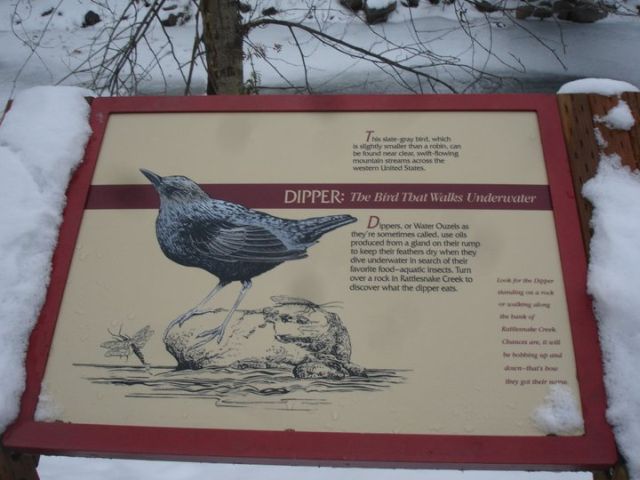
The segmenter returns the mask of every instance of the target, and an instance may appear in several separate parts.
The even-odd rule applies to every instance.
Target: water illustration
[[[258,406],[269,409],[282,410],[311,411],[321,406],[330,404],[330,398],[332,393],[359,392],[378,392],[405,381],[404,371],[377,369],[367,370],[367,377],[350,377],[346,379],[329,379],[325,378],[309,379],[296,378],[289,369],[258,369],[210,368],[195,370],[177,370],[173,367],[163,367],[123,366],[88,364],[74,364],[86,380],[99,385],[111,385],[122,390],[123,395],[128,398],[163,399],[188,399],[214,401],[217,407],[249,407]]]

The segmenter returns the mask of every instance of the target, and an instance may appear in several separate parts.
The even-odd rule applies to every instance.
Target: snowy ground
[[[123,480],[185,480],[211,478],[223,478],[227,480],[241,480],[249,478],[259,478],[263,480],[283,480],[304,478],[306,480],[575,480],[592,478],[591,474],[581,473],[536,473],[514,472],[479,472],[404,470],[363,469],[300,467],[278,467],[270,466],[193,464],[170,462],[155,462],[89,459],[71,459],[55,457],[42,457],[38,470],[42,480],[85,480],[89,478],[99,480],[104,478]]]
[[[575,78],[588,77],[616,78],[640,85],[640,62],[635,61],[640,40],[640,17],[637,13],[638,0],[620,0],[618,13],[592,24],[579,24],[551,19],[518,21],[501,13],[482,14],[462,0],[449,5],[433,5],[424,0],[415,8],[398,7],[387,23],[371,26],[333,0],[252,0],[253,11],[245,15],[247,21],[260,19],[265,8],[274,7],[282,13],[272,18],[303,22],[333,36],[411,66],[422,66],[424,72],[438,77],[458,91],[556,91],[560,85]],[[123,45],[131,32],[128,27],[147,14],[142,2],[126,11],[127,20],[118,23],[127,2],[123,0],[6,0],[0,3],[0,103],[17,90],[39,84],[81,84],[96,89],[100,82],[97,66],[116,52],[104,50],[106,40],[114,28],[120,38],[115,44]],[[427,82],[418,83],[415,76],[339,52],[298,31],[294,40],[287,27],[270,25],[253,29],[247,39],[245,79],[254,76],[262,92],[279,92],[282,88],[305,87],[305,75],[300,52],[304,52],[310,90],[319,93],[391,93],[428,90]],[[183,94],[185,87],[183,78],[188,76],[187,62],[191,55],[196,23],[195,10],[191,6],[187,23],[163,29],[157,20],[146,36],[150,43],[139,48],[135,73],[139,83],[128,91],[144,94]],[[161,19],[189,8],[189,0],[167,0],[164,7],[176,9],[158,12]],[[192,92],[203,93],[205,85],[204,71],[200,62],[193,71]],[[85,15],[91,9],[101,16],[102,22],[86,28],[81,27]],[[439,91],[449,91],[445,85],[435,85]],[[478,76],[477,70],[483,70],[488,75]]]
[[[433,6],[423,1],[417,9],[398,8],[386,24],[371,27],[330,0],[317,1],[314,19],[321,19],[327,33],[379,52],[395,52],[397,45],[412,45],[416,52],[415,63],[424,61],[425,46],[439,55],[456,57],[458,63],[504,77],[500,83],[489,77],[473,85],[467,68],[450,67],[429,69],[445,78],[458,90],[554,91],[565,81],[584,76],[617,78],[640,86],[640,64],[637,60],[637,46],[640,42],[640,16],[611,16],[595,24],[585,25],[548,21],[515,22],[498,14],[484,16],[472,10],[464,12],[454,7]],[[6,0],[0,3],[0,104],[29,86],[50,84],[91,85],[91,72],[71,72],[86,67],[90,51],[99,47],[107,26],[114,25],[122,0],[99,1],[91,0]],[[345,478],[452,479],[517,478],[550,479],[590,478],[590,474],[440,472],[236,466],[42,457],[39,469],[42,479],[129,478],[194,478],[219,476],[232,479],[258,475],[264,478]],[[305,58],[311,90],[318,93],[400,92],[421,87],[413,78],[393,77],[373,64],[345,56],[301,34],[297,37]],[[51,174],[33,163],[23,171],[15,157],[38,155],[27,143],[15,144],[15,136],[5,131],[0,138],[2,197],[22,204],[37,197],[32,209],[34,223],[24,222],[18,234],[26,234],[44,218],[55,228],[58,213],[47,210],[47,205],[60,206],[59,192],[44,191],[42,179]],[[246,75],[255,70],[260,87],[267,93],[288,86],[305,87],[305,77],[297,47],[286,28],[272,26],[251,32]],[[164,31],[157,26],[148,33],[152,51],[161,53],[158,64],[149,50],[139,52],[140,80],[138,92],[142,94],[182,94],[184,81],[169,50]],[[616,184],[617,169],[610,167],[607,178],[591,187],[590,199],[612,199],[603,192],[618,191],[639,198],[637,175],[626,189],[618,188],[629,183],[629,173],[622,171]],[[195,20],[191,19],[183,25],[167,29],[179,64],[183,65],[192,50]],[[616,300],[616,314],[633,333],[626,339],[638,339],[633,291],[620,289],[629,296]],[[281,17],[290,19],[308,15],[310,1],[276,0],[261,3],[258,11],[272,5],[282,10],[295,5],[299,8]],[[7,272],[16,267],[18,257],[9,253],[10,238],[3,236],[2,242],[4,291],[9,293],[13,279]],[[93,27],[81,28],[84,15],[90,8],[101,14],[103,21]],[[202,93],[206,82],[201,65],[194,71],[193,92]],[[630,279],[640,271],[640,263],[629,262],[627,254],[624,261]],[[16,224],[10,209],[0,211],[1,225]],[[474,42],[459,26],[457,17],[465,14]],[[622,411],[637,408],[636,404],[623,404],[610,415],[619,420]],[[14,336],[3,335],[2,352],[10,351]],[[41,298],[42,283],[33,291],[21,291],[20,295]],[[633,230],[622,235],[633,245],[637,245],[638,233]],[[623,3],[630,13],[635,11],[638,2],[634,0]],[[64,187],[66,172],[52,169],[61,175],[55,185]],[[615,307],[600,301],[599,312],[607,312]],[[592,281],[591,288],[595,296],[603,287]],[[179,10],[189,4],[185,0],[174,0]],[[631,248],[627,243],[613,250],[627,252]],[[599,268],[606,272],[609,261],[605,258]],[[618,378],[608,378],[609,384],[623,384]],[[621,434],[637,436],[631,427]],[[633,355],[633,344],[623,354]],[[46,256],[37,258],[41,269]],[[50,145],[41,151],[56,150]],[[637,281],[628,281],[626,285],[637,285]]]

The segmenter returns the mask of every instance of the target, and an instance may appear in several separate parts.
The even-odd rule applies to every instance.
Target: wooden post
[[[631,131],[611,130],[597,119],[605,116],[610,109],[618,104],[618,98],[590,94],[558,95],[558,102],[576,195],[576,202],[581,224],[583,240],[588,254],[591,235],[590,223],[592,206],[581,194],[583,184],[595,175],[601,154],[620,156],[622,164],[634,169],[640,168],[640,93],[625,93],[621,97],[629,106],[636,121]],[[622,459],[609,472],[593,472],[594,480],[628,480],[629,475]]]
[[[601,152],[596,137],[595,128],[599,130],[603,140],[609,145],[601,150],[608,155],[615,153],[619,155],[623,164],[635,169],[640,168],[640,93],[626,93],[621,96],[630,107],[636,119],[636,123],[630,131],[610,130],[605,125],[594,120],[595,116],[604,116],[610,108],[617,104],[617,98],[583,94],[563,95],[558,95],[558,102],[576,195],[576,200],[582,228],[583,239],[588,252],[588,247],[591,236],[589,224],[592,208],[590,204],[581,194],[583,184],[595,175]]]
[[[620,463],[615,466],[609,471],[605,472],[594,472],[593,475],[594,480],[629,480],[629,476],[625,466]]]
[[[0,480],[40,480],[36,469],[39,460],[39,456],[7,451],[0,443]]]

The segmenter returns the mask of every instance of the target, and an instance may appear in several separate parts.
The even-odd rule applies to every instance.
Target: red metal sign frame
[[[600,351],[590,298],[586,294],[586,260],[556,98],[549,95],[434,95],[430,96],[369,96],[157,97],[101,98],[93,100],[90,120],[93,134],[87,146],[84,160],[75,173],[68,189],[68,199],[58,245],[54,255],[50,287],[38,323],[31,336],[27,358],[27,382],[18,419],[5,433],[3,441],[6,447],[26,452],[74,455],[276,464],[355,466],[432,467],[559,470],[574,469],[601,469],[615,463],[617,456],[612,432],[605,419],[606,402]],[[346,433],[169,428],[35,422],[34,415],[66,282],[93,174],[110,113],[208,112],[309,112],[313,111],[351,112],[418,111],[523,111],[537,113],[549,183],[567,299],[586,434],[579,436],[484,436]]]

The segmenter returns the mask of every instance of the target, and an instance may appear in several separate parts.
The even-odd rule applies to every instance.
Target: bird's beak
[[[162,182],[163,178],[155,173],[145,169],[141,168],[140,171],[155,187],[159,187]]]

